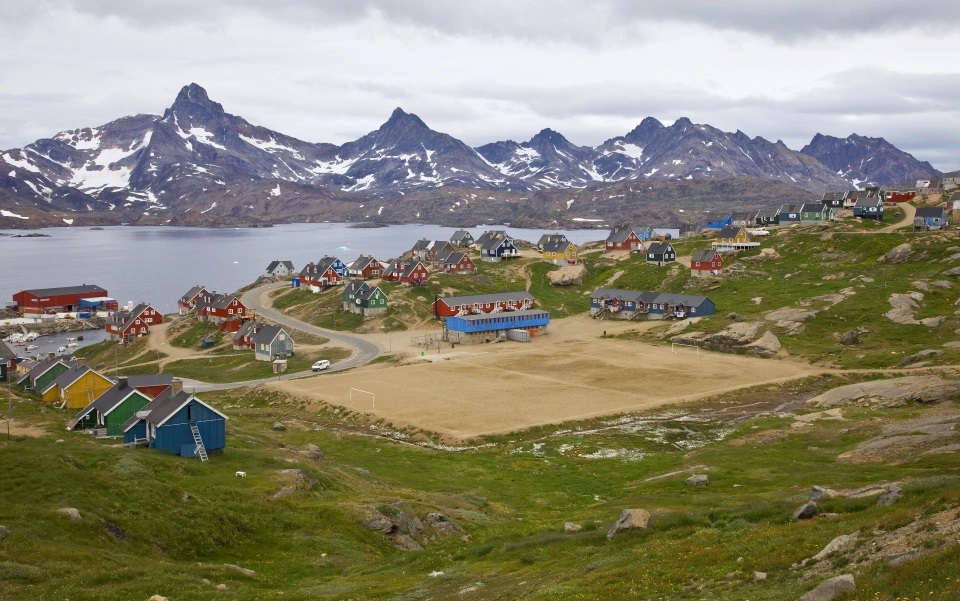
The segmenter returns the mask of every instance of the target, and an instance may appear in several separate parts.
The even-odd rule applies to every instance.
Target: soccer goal
[[[371,408],[375,411],[375,393],[351,387],[349,390],[349,399],[352,406],[352,400],[355,393],[356,393],[359,399],[363,395],[368,395],[371,401]]]
[[[671,343],[671,350],[674,354],[678,353],[678,347],[681,348],[685,347],[688,348],[695,348],[697,357],[699,357],[700,353],[700,346],[693,344]]]

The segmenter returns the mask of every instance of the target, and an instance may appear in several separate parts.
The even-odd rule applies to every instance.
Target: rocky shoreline
[[[14,332],[34,332],[40,334],[54,334],[66,332],[78,332],[103,329],[105,322],[105,318],[96,317],[85,319],[62,319],[50,322],[37,322],[29,324],[17,324],[0,322],[0,337],[5,337]]]

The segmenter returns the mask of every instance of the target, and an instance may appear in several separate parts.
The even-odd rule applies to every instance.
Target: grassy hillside
[[[929,415],[960,412],[957,401],[941,407],[910,406],[883,410],[855,408],[844,411],[845,420],[824,420],[793,429],[791,411],[807,412],[799,402],[844,380],[817,379],[781,388],[766,388],[649,415],[616,417],[494,438],[461,450],[432,447],[424,433],[401,432],[331,409],[315,413],[262,390],[204,395],[231,416],[227,453],[202,463],[144,450],[131,450],[62,430],[63,414],[29,401],[18,402],[14,411],[18,426],[33,425],[41,435],[0,440],[4,485],[0,490],[0,521],[10,532],[0,543],[0,599],[145,599],[156,592],[172,599],[221,599],[220,583],[236,598],[333,599],[586,599],[635,598],[777,600],[797,597],[831,574],[856,571],[860,599],[957,598],[960,592],[955,566],[960,554],[946,527],[960,519],[960,475],[955,453],[853,463],[836,459],[892,424]],[[857,565],[853,554],[840,553],[802,568],[790,567],[814,555],[837,535],[857,533],[864,541],[883,540],[911,524],[919,529],[912,542],[927,554],[903,566]],[[443,513],[464,529],[450,536],[424,526],[423,552],[395,549],[392,538],[366,528],[373,507],[385,515]],[[829,517],[797,523],[790,514],[805,501],[811,484],[844,490],[892,480],[903,483],[904,498],[890,507],[878,507],[875,497],[820,502]],[[607,529],[625,507],[650,510],[654,527],[607,540]],[[692,487],[683,483],[690,473],[709,473],[709,487]],[[310,459],[298,452],[310,443],[321,447],[325,460]],[[83,518],[76,522],[55,510],[76,507]],[[579,533],[564,533],[567,521],[583,526]],[[277,420],[287,424],[285,432],[270,429]],[[754,581],[755,571],[768,573],[765,581]],[[255,571],[247,575],[224,564]]]

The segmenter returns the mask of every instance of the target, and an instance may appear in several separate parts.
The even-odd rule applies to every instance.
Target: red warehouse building
[[[438,297],[433,304],[433,315],[439,319],[461,315],[484,314],[531,309],[535,308],[535,299],[529,292],[523,291],[474,295],[442,297]]]
[[[106,289],[95,285],[85,285],[42,289],[24,290],[13,295],[13,301],[18,305],[20,312],[36,314],[79,311],[81,299],[95,297],[108,297],[109,295]]]

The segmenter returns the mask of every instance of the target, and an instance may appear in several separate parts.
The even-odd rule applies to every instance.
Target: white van
[[[330,360],[319,360],[313,364],[311,368],[313,372],[318,372],[330,368]]]

